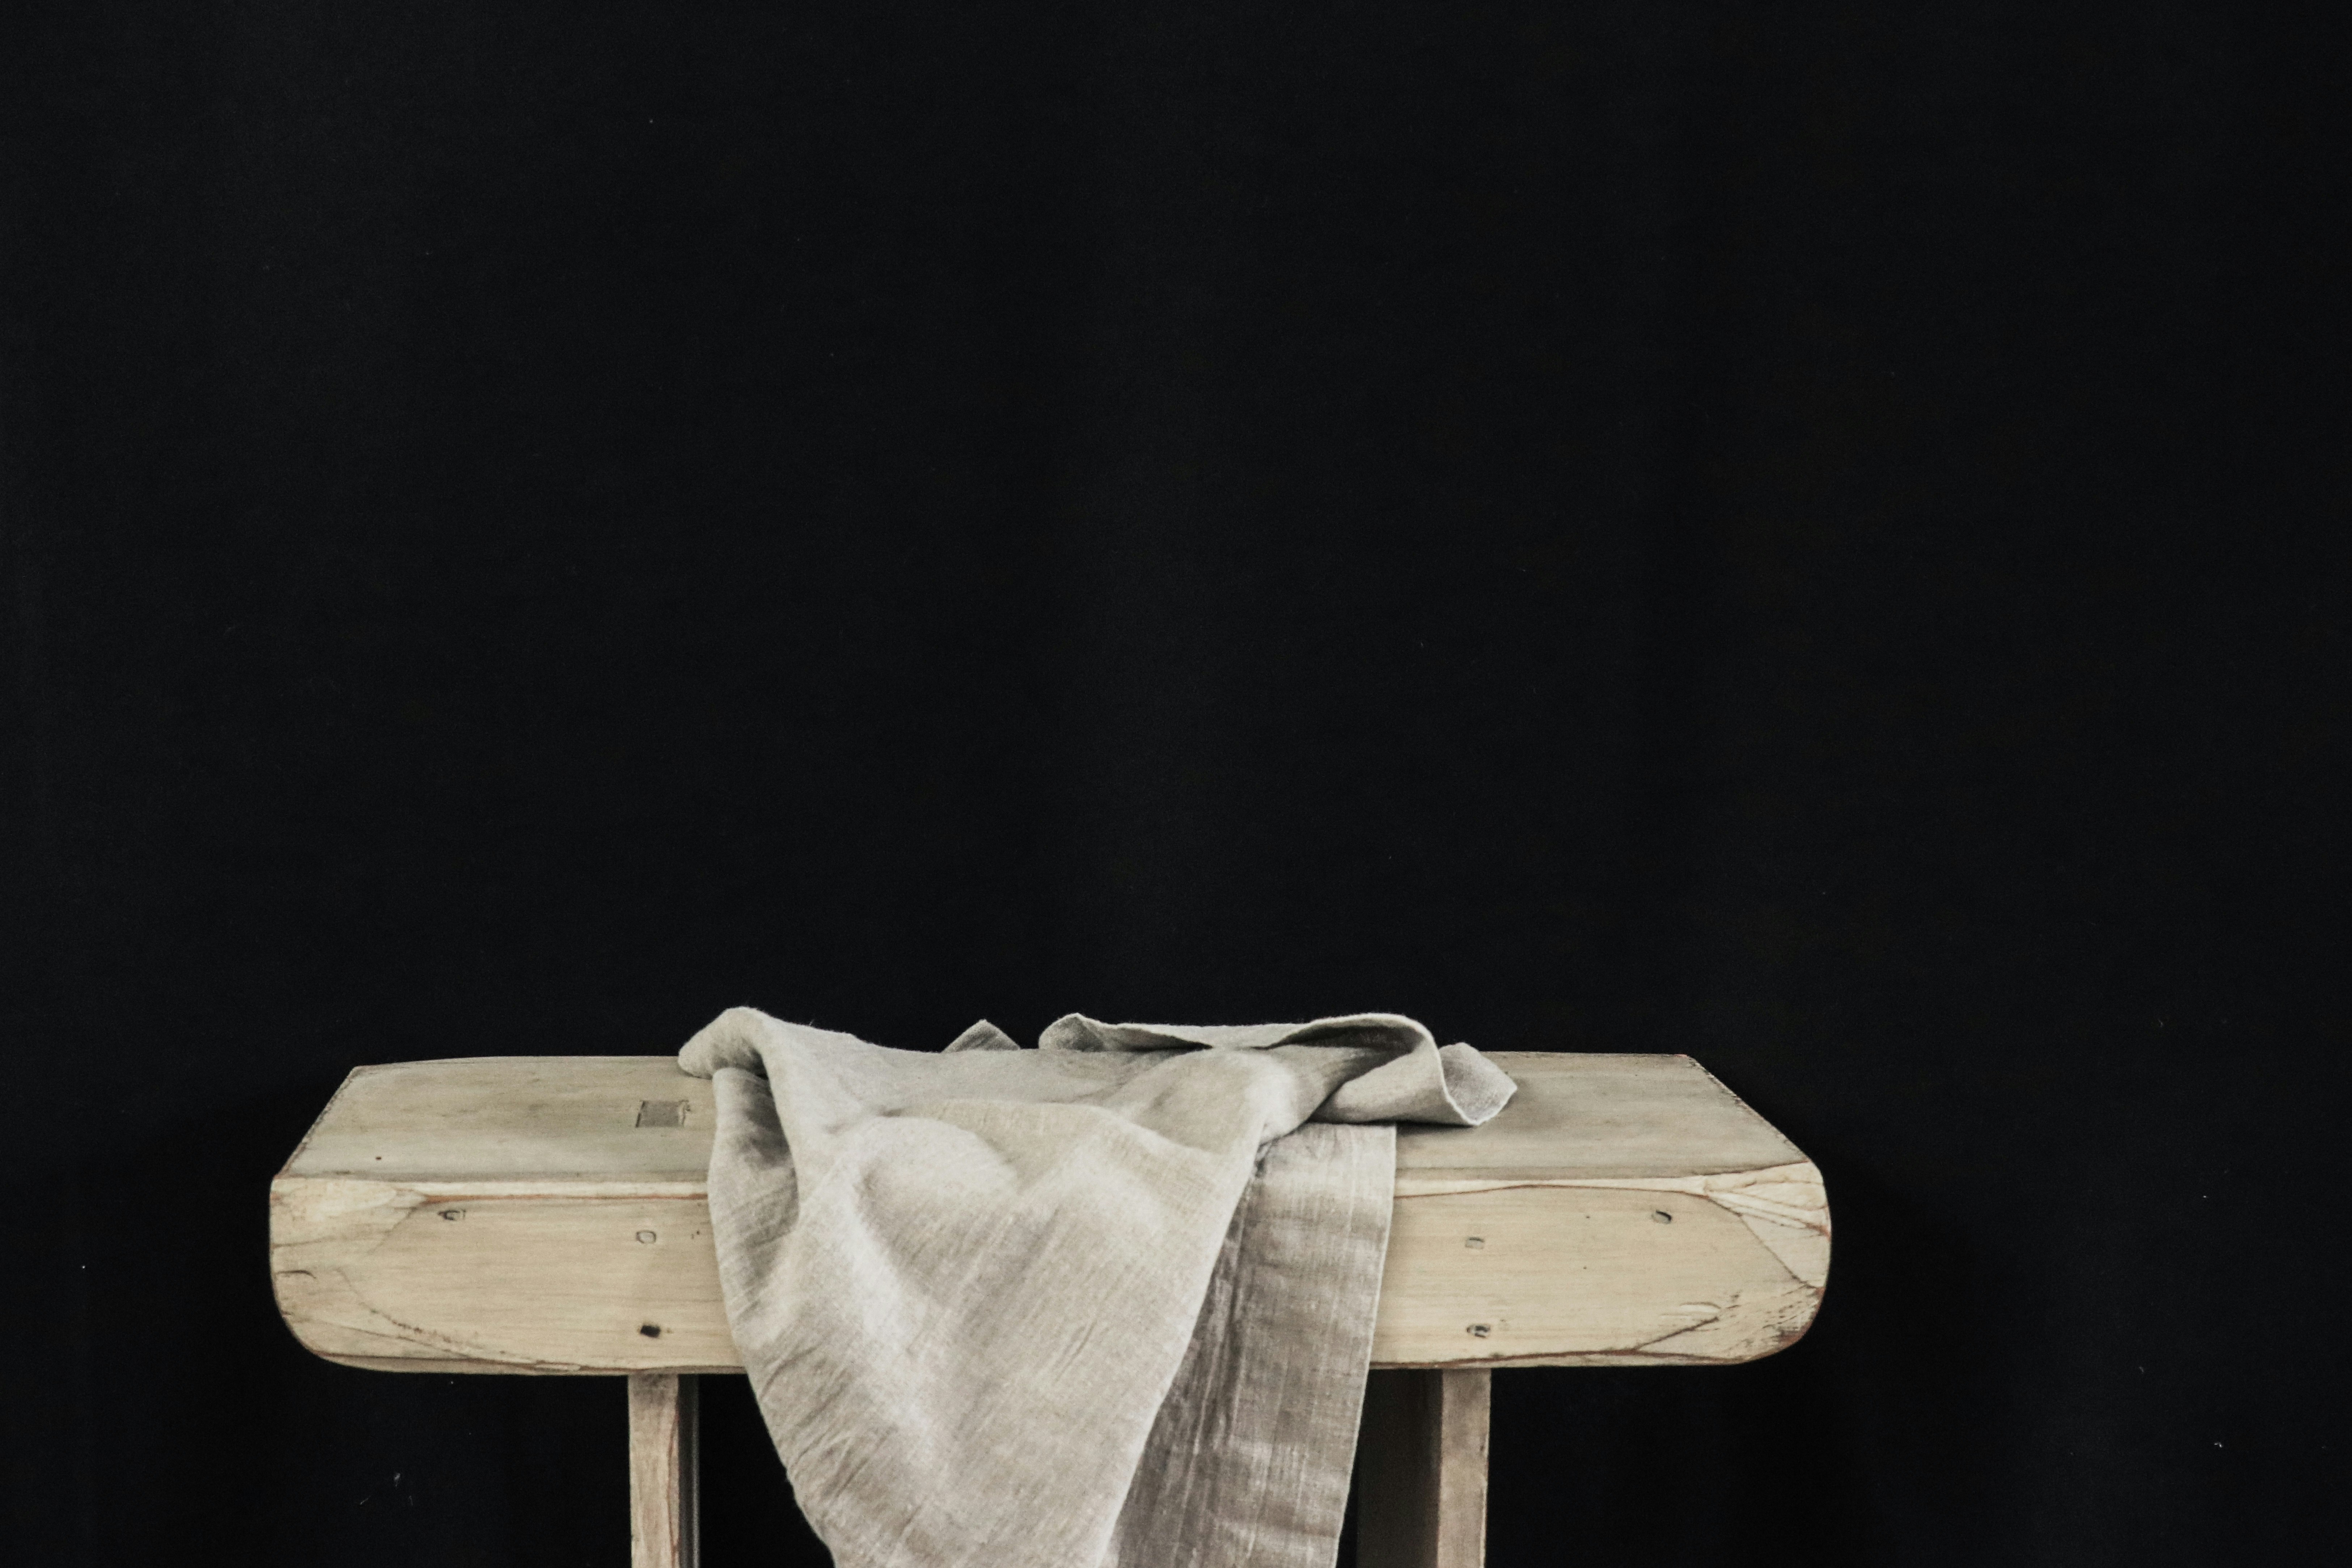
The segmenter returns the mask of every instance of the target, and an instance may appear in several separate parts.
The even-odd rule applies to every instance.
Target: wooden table
[[[740,1371],[720,1296],[705,1186],[712,1129],[710,1087],[662,1057],[488,1057],[362,1067],[352,1071],[271,1187],[271,1260],[278,1303],[299,1341],[324,1359],[376,1371],[628,1375],[636,1568],[683,1568],[694,1561],[694,1376]],[[1483,1560],[1489,1373],[1497,1366],[1734,1364],[1786,1348],[1810,1326],[1826,1280],[1831,1229],[1820,1172],[1786,1139],[1686,1056],[1491,1053],[1521,1088],[1506,1110],[1482,1129],[1400,1128],[1395,1211],[1379,1309],[1358,1468],[1362,1568],[1475,1568]]]

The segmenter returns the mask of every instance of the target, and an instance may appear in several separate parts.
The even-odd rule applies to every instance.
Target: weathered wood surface
[[[525,1373],[739,1371],[720,1299],[706,1199],[711,1086],[677,1071],[673,1058],[520,1058],[402,1063],[354,1070],[272,1187],[272,1270],[280,1310],[303,1344],[330,1360],[387,1370]],[[1790,1344],[1812,1321],[1827,1276],[1830,1226],[1821,1175],[1796,1148],[1690,1059],[1676,1056],[1496,1053],[1521,1089],[1486,1128],[1400,1130],[1395,1217],[1372,1353],[1379,1366],[1727,1363],[1753,1359]]]
[[[698,1568],[698,1390],[694,1375],[670,1373],[635,1373],[628,1377],[629,1447],[631,1478],[632,1568]]]
[[[1355,1472],[1359,1568],[1484,1568],[1491,1373],[1482,1369],[1409,1369],[1375,1372],[1368,1382]]]

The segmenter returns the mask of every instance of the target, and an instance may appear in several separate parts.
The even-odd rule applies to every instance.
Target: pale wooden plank
[[[281,1310],[304,1342],[330,1358],[378,1365],[375,1358],[425,1358],[440,1369],[519,1372],[730,1370],[740,1366],[720,1294],[707,1203],[699,1197],[610,1198],[483,1196],[425,1197],[413,1188],[370,1183],[314,1181],[279,1184],[272,1193],[274,1278]]]
[[[495,1057],[390,1064],[355,1068],[285,1168],[286,1176],[344,1176],[395,1181],[702,1180],[713,1134],[709,1082],[680,1072],[673,1056],[651,1057]],[[1759,1169],[1802,1161],[1795,1147],[1688,1057],[1669,1055],[1493,1052],[1522,1087],[1502,1116],[1478,1130],[1402,1126],[1398,1138],[1400,1177],[1475,1175],[1492,1179],[1673,1176]],[[676,1125],[641,1125],[646,1106],[676,1107]]]
[[[272,1265],[281,1310],[301,1342],[330,1360],[394,1370],[510,1372],[722,1371],[738,1365],[719,1295],[706,1203],[709,1089],[663,1058],[483,1058],[358,1069],[272,1187]],[[1790,1143],[1687,1058],[1499,1053],[1521,1091],[1486,1128],[1401,1132],[1395,1216],[1372,1355],[1390,1366],[1721,1363],[1754,1359],[1793,1342],[1813,1318],[1826,1280],[1830,1222],[1820,1174]]]
[[[674,1056],[656,1057],[498,1057],[411,1062],[357,1068],[285,1168],[289,1176],[343,1175],[373,1180],[460,1182],[578,1178],[702,1183],[707,1173],[712,1138],[711,1084],[679,1071]],[[649,1103],[682,1106],[676,1126],[640,1126],[639,1108]]]
[[[631,1492],[632,1568],[697,1568],[698,1558],[698,1390],[696,1377],[669,1373],[637,1373],[627,1380]]]
[[[1759,1233],[1758,1225],[1704,1191],[1560,1184],[1514,1185],[1399,1197],[1395,1206],[1372,1352],[1376,1364],[1609,1364],[1737,1363],[1773,1352],[1798,1338],[1817,1311],[1823,1281],[1804,1279]],[[1791,1237],[1820,1234],[1791,1226]]]
[[[1755,1170],[1802,1162],[1802,1152],[1688,1056],[1655,1054],[1496,1052],[1493,1058],[1518,1081],[1521,1089],[1496,1120],[1475,1129],[1405,1125],[1398,1130],[1398,1164],[1401,1190],[1411,1190],[1413,1181],[1468,1177],[1499,1180],[1638,1179]]]
[[[1379,1370],[1369,1380],[1355,1477],[1358,1521],[1358,1568],[1484,1568],[1492,1373],[1476,1370]]]

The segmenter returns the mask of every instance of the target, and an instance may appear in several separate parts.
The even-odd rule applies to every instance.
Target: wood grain
[[[1358,1568],[1484,1568],[1491,1373],[1476,1370],[1397,1370],[1374,1372],[1368,1384],[1354,1479],[1359,1531]]]
[[[698,1558],[698,1391],[695,1376],[667,1373],[637,1373],[628,1377],[628,1400],[633,1568],[697,1568]]]
[[[711,1137],[709,1086],[657,1058],[481,1058],[365,1068],[354,1071],[271,1187],[272,1274],[282,1313],[300,1342],[329,1360],[386,1370],[541,1373],[738,1371],[719,1288],[704,1181]],[[1811,1321],[1827,1279],[1830,1224],[1821,1175],[1801,1152],[1687,1057],[1496,1053],[1521,1089],[1486,1128],[1400,1130],[1394,1222],[1373,1347],[1376,1365],[1421,1366],[1727,1363],[1771,1353],[1796,1340]]]

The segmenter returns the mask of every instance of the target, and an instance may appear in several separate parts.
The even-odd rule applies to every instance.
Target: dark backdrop
[[[1025,1038],[1059,1012],[1232,1022],[1393,1008],[1487,1047],[1693,1052],[1820,1160],[1840,1227],[1827,1307],[1801,1346],[1736,1371],[1515,1372],[1497,1383],[1495,1564],[2301,1563],[2345,1552],[2341,1215],[2345,349],[2328,309],[2345,264],[2347,146],[2329,114],[2343,68],[2312,29],[2218,5],[1282,4],[631,5],[31,0],[10,8],[0,468],[5,478],[6,1537],[29,1563],[509,1564],[625,1562],[623,1394],[617,1381],[393,1378],[315,1363],[278,1325],[264,1268],[265,1182],[352,1064],[473,1053],[657,1053],[737,1002],[916,1046],[988,1016]],[[713,1394],[710,1568],[796,1559],[782,1478],[738,1383]]]

